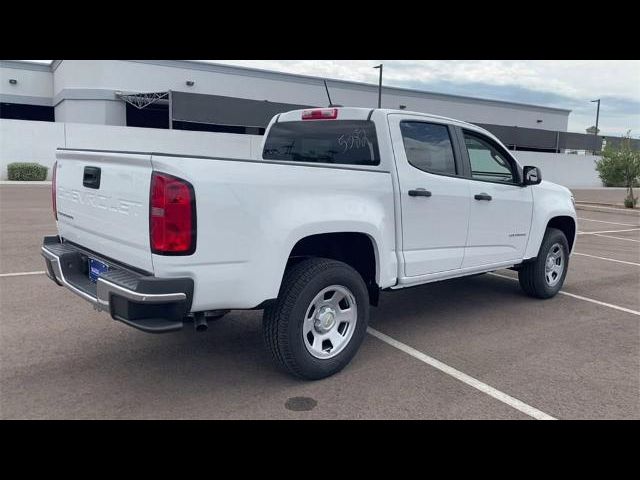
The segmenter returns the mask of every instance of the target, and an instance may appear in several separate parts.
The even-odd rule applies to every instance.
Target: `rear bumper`
[[[43,238],[42,255],[45,260],[47,276],[57,284],[65,287],[92,304],[98,310],[109,312],[113,318],[131,326],[147,332],[159,333],[182,329],[184,320],[190,310],[193,296],[193,280],[189,278],[159,278],[135,272],[122,265],[106,260],[69,243],[62,243],[57,235]],[[110,269],[99,277],[95,283],[88,279],[88,257],[97,259],[109,265]]]

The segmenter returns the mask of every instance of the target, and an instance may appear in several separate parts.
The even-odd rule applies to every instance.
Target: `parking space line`
[[[446,364],[376,330],[368,326],[368,333],[391,346],[392,346],[452,377],[494,398],[531,417],[540,420],[555,420],[555,418],[537,409],[466,374]]]
[[[620,237],[608,235],[605,235],[597,233],[593,235],[595,236],[607,238],[611,238],[614,239],[630,241],[638,243],[640,243],[640,240],[633,239],[629,238]]]
[[[640,316],[640,311],[638,311],[600,301],[579,295],[563,291],[560,291],[559,293],[567,296],[586,301],[603,306],[635,315]]]
[[[640,266],[640,263],[619,260],[606,257],[602,257],[583,253],[575,252],[573,252],[572,255],[576,255],[588,257],[603,260],[619,263],[637,266]]]
[[[45,271],[33,271],[29,272],[24,272],[8,273],[0,274],[0,277],[13,277],[17,276],[36,275],[45,274]]]
[[[638,228],[629,229],[617,230],[594,231],[581,231],[577,233],[580,235],[582,234],[587,235],[595,235],[609,233],[618,233],[636,231],[640,230],[640,227]]]
[[[615,225],[628,226],[636,227],[639,225],[633,224],[624,223],[605,221],[580,217],[576,217],[579,219],[577,220],[602,223]]]
[[[568,292],[562,290],[557,293],[567,296],[585,301],[620,311],[621,311],[635,315],[640,316],[640,311],[630,309],[616,305],[604,302]],[[487,274],[494,276],[507,279],[514,281],[518,281],[517,278],[491,272]]]

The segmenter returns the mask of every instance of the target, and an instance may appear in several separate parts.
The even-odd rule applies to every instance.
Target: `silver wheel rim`
[[[308,352],[317,359],[330,359],[339,354],[348,344],[353,335],[357,319],[357,305],[354,296],[348,288],[338,285],[332,285],[321,290],[311,302],[305,314],[302,332],[304,344]]]
[[[559,243],[553,244],[548,253],[545,262],[545,279],[547,284],[552,287],[558,283],[562,277],[565,266],[564,250]]]

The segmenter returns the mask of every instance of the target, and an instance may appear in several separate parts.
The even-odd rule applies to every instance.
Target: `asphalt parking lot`
[[[48,186],[1,185],[0,194],[0,419],[185,419],[192,418],[233,419],[640,419],[640,215],[613,210],[578,210],[580,232],[563,293],[545,302],[523,295],[512,271],[453,280],[382,295],[380,307],[372,309],[371,330],[357,356],[343,372],[318,382],[299,381],[278,370],[261,343],[261,312],[232,312],[201,334],[188,327],[178,333],[159,335],[145,334],[110,319],[70,292],[53,284],[42,272],[44,266],[39,252],[43,235],[55,233]]]

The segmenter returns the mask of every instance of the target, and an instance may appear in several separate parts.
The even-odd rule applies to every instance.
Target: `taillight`
[[[151,182],[150,205],[150,241],[152,253],[163,255],[188,255],[194,253],[196,244],[196,222],[195,197],[192,185],[188,182],[179,178],[163,173],[153,172]]]
[[[56,221],[58,220],[57,211],[57,206],[56,195],[57,197],[56,188],[56,181],[57,165],[57,161],[53,164],[52,181],[51,193],[52,201],[52,206],[54,217]]]
[[[302,112],[302,120],[311,120],[332,119],[336,119],[338,114],[338,109],[334,108],[330,109],[322,109],[306,110]]]

